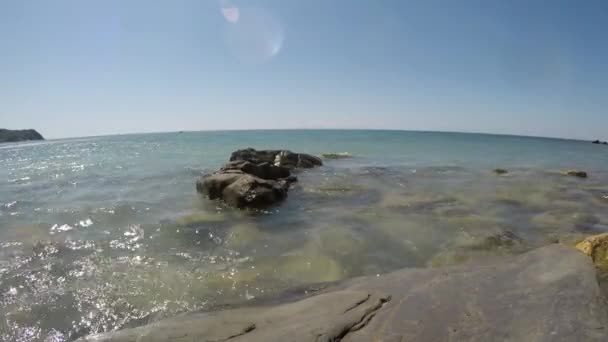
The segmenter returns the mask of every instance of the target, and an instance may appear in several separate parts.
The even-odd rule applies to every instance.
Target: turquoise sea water
[[[387,131],[289,130],[277,131],[193,132],[113,136],[0,145],[0,316],[0,341],[65,341],[87,334],[140,324],[172,314],[275,295],[293,287],[384,272],[403,267],[431,267],[520,252],[555,241],[571,242],[583,236],[608,230],[608,147],[581,141],[475,134]],[[262,212],[241,212],[198,197],[194,184],[199,175],[219,168],[234,150],[245,147],[289,149],[304,153],[349,152],[354,158],[325,161],[324,167],[300,172],[286,202]],[[588,180],[564,176],[561,171],[578,168],[590,173]],[[493,168],[507,168],[510,173],[500,176],[492,173]]]

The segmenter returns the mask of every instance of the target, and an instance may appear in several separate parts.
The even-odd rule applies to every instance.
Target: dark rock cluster
[[[228,163],[218,171],[210,175],[205,175],[198,180],[196,185],[197,191],[210,199],[219,199],[232,206],[239,208],[259,208],[274,204],[286,198],[290,184],[297,181],[296,177],[291,174],[293,169],[302,168],[310,168],[322,165],[322,161],[317,157],[306,154],[296,153],[286,150],[257,150],[249,148],[233,152]]]

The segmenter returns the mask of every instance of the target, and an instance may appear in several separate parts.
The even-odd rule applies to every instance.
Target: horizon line
[[[255,128],[253,129],[213,129],[191,130],[179,130],[163,131],[141,132],[113,133],[96,135],[55,138],[45,139],[47,141],[67,140],[76,139],[97,138],[106,137],[136,135],[157,134],[187,133],[222,132],[239,132],[272,131],[367,131],[390,132],[404,132],[427,133],[461,134],[482,135],[534,138],[547,139],[589,142],[597,139],[589,139],[571,138],[551,136],[544,136],[520,134],[508,133],[496,133],[476,131],[454,131],[432,130],[404,129],[372,128]]]

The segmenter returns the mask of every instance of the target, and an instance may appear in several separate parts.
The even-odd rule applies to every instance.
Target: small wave
[[[81,220],[79,223],[80,226],[85,228],[90,226],[94,223],[93,222],[90,218],[85,219],[87,220]]]
[[[55,224],[51,227],[50,232],[52,234],[70,231],[74,229],[73,227],[67,224],[60,225],[56,224]]]

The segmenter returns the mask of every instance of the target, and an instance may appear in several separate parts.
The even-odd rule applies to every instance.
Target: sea
[[[375,276],[405,267],[440,267],[521,253],[551,243],[574,243],[585,236],[608,231],[608,147],[585,141],[483,134],[359,130],[254,130],[120,135],[0,145],[0,318],[0,341],[69,341],[86,335],[141,325],[185,312],[207,310],[283,296],[290,291],[360,276]],[[349,158],[325,159],[322,167],[297,171],[298,180],[283,203],[261,210],[238,210],[197,195],[195,180],[221,167],[235,150],[249,147],[260,149],[287,149],[308,154],[342,153]],[[569,177],[563,173],[573,169],[587,171],[588,178]]]

